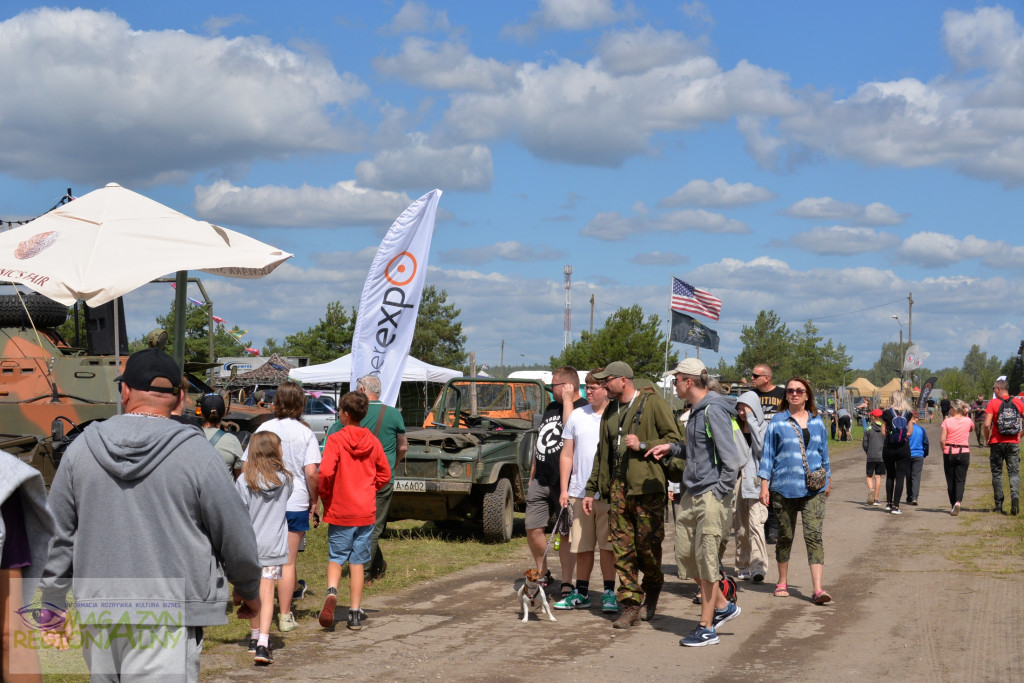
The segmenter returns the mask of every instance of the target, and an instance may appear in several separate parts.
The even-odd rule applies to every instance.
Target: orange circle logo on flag
[[[20,243],[14,253],[15,258],[22,260],[28,259],[37,255],[53,244],[59,236],[59,231],[48,231],[36,235]]]
[[[399,254],[392,259],[387,265],[385,269],[385,278],[392,284],[399,287],[409,284],[415,277],[417,270],[417,263],[415,257],[410,253],[406,251]]]

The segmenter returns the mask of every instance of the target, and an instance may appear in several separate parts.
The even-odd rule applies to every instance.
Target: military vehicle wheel
[[[0,326],[22,327],[31,325],[25,309],[27,308],[36,327],[41,328],[59,327],[68,317],[68,309],[65,305],[40,295],[24,295],[20,298],[16,295],[0,295]]]
[[[491,543],[502,543],[507,542],[512,538],[513,522],[513,498],[511,481],[503,478],[486,488],[483,498],[483,512],[482,516],[484,541]]]

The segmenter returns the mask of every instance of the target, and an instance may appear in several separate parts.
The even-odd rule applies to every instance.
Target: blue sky
[[[435,186],[443,190],[427,282],[449,291],[479,362],[497,365],[503,339],[506,363],[543,362],[562,348],[563,265],[573,265],[573,334],[589,326],[589,296],[596,297],[596,325],[617,308],[637,303],[666,318],[672,273],[722,298],[721,350],[730,362],[739,350],[739,331],[762,309],[773,309],[795,329],[811,318],[825,336],[847,345],[856,368],[873,365],[882,343],[898,339],[909,291],[915,296],[913,333],[933,368],[959,364],[972,343],[1005,359],[1024,337],[1019,299],[1024,253],[1018,225],[1024,178],[1024,47],[1022,7],[933,2],[625,3],[609,0],[543,0],[519,3],[442,2],[176,3],[106,2],[68,10],[6,1],[0,13],[0,219],[37,216],[70,187],[79,195],[114,181],[196,217],[237,229],[294,253],[296,257],[260,282],[204,277],[218,315],[246,330],[256,345],[314,325],[330,300],[355,305],[379,238],[406,205]],[[126,297],[131,337],[144,334],[170,305],[170,287],[151,284]]]

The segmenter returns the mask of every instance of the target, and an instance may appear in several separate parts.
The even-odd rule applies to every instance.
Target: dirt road
[[[864,458],[859,448],[833,459],[833,488],[825,523],[825,585],[835,600],[824,608],[810,604],[810,580],[801,537],[796,538],[790,572],[790,598],[771,597],[776,575],[774,561],[764,584],[741,583],[741,616],[720,628],[721,644],[702,648],[681,648],[677,641],[695,626],[699,608],[691,603],[692,585],[675,578],[671,529],[664,550],[664,566],[669,578],[656,619],[626,631],[615,631],[600,610],[556,612],[557,624],[533,617],[527,625],[519,622],[511,584],[531,564],[527,554],[511,562],[481,566],[364,605],[370,617],[362,632],[325,632],[309,619],[275,651],[276,663],[268,669],[254,669],[241,646],[233,653],[228,646],[204,655],[205,680],[390,680],[589,681],[602,679],[668,681],[802,680],[1007,681],[1024,679],[1024,657],[1020,644],[1024,596],[1019,563],[1010,573],[963,572],[947,557],[951,548],[973,540],[962,533],[972,516],[993,513],[967,511],[959,518],[949,517],[938,445],[938,425],[928,425],[933,453],[926,461],[919,507],[905,506],[901,517],[864,505]],[[988,490],[987,450],[975,449],[973,466],[968,478],[967,500]],[[306,598],[304,607],[319,608],[314,598]],[[725,564],[732,565],[731,545]]]

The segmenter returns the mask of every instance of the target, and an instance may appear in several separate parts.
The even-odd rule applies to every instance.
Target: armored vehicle
[[[507,542],[512,536],[514,509],[524,509],[530,469],[543,410],[550,400],[550,394],[540,381],[465,377],[448,380],[435,402],[422,429],[408,431],[409,448],[404,460],[397,465],[394,475],[394,490],[389,519],[414,519],[441,522],[482,522],[484,539],[490,542]]]
[[[92,421],[105,419],[116,414],[119,401],[118,387],[113,379],[120,374],[113,353],[113,303],[94,309],[86,309],[87,348],[73,348],[56,329],[68,318],[68,308],[39,294],[0,295],[0,448],[17,456],[40,470],[47,485],[52,480],[66,446]],[[240,411],[241,407],[232,407],[225,418],[225,429],[251,430],[267,411]],[[127,360],[128,346],[121,312],[121,366]],[[213,391],[199,382],[200,391]],[[190,396],[190,406],[194,406],[196,396]],[[195,389],[199,380],[189,378]]]

